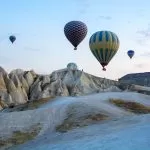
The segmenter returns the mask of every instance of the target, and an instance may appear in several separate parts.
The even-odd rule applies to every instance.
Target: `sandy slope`
[[[5,113],[0,113],[0,136],[10,136],[13,131],[18,130],[26,130],[31,126],[37,123],[42,123],[43,129],[37,139],[21,146],[19,149],[30,149],[26,147],[30,147],[32,149],[61,149],[79,149],[96,149],[108,149],[116,143],[122,146],[123,142],[127,150],[128,150],[126,143],[131,142],[127,140],[127,135],[129,135],[129,140],[133,141],[129,147],[136,142],[137,142],[134,146],[138,144],[138,139],[143,144],[147,146],[150,142],[150,126],[148,122],[150,121],[150,116],[146,115],[141,117],[136,117],[132,114],[121,109],[111,104],[109,104],[107,100],[110,98],[120,98],[126,100],[136,101],[146,105],[150,106],[150,96],[148,96],[141,94],[129,92],[108,92],[106,93],[101,93],[84,96],[78,97],[63,97],[59,98],[54,101],[44,105],[40,109],[19,112]],[[63,121],[70,107],[75,107],[78,111],[78,115],[83,115],[83,113],[87,113],[95,111],[99,111],[110,116],[112,118],[122,118],[117,121],[112,120],[102,124],[98,125],[93,125],[81,129],[77,129],[69,132],[65,134],[61,134],[55,133],[55,127]],[[149,138],[149,139],[141,140],[141,135],[143,138]],[[138,147],[132,147],[133,149]]]

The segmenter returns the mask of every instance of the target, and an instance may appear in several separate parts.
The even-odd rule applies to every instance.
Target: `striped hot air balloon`
[[[86,24],[80,21],[71,21],[67,23],[64,28],[64,33],[66,37],[71,43],[74,47],[74,50],[76,50],[78,45],[81,43],[87,34],[87,28]]]
[[[110,31],[99,31],[95,33],[90,37],[89,44],[91,51],[96,58],[100,63],[102,66],[104,71],[106,71],[105,66],[109,65],[108,64],[114,56],[118,50],[119,48],[120,43],[118,38],[116,34]]]
[[[128,50],[127,54],[130,58],[131,60],[132,58],[133,57],[135,52],[132,50]]]

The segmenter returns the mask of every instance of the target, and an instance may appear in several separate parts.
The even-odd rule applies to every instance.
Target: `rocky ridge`
[[[16,69],[12,71],[8,74],[3,68],[0,68],[0,109],[2,109],[6,107],[13,107],[16,105],[27,103],[29,101],[37,100],[40,99],[48,97],[61,96],[78,96],[88,94],[101,92],[105,91],[122,91],[117,87],[119,82],[111,80],[97,77],[86,73],[77,69],[77,66],[75,65],[72,66],[68,65],[67,68],[59,70],[53,72],[49,75],[42,75],[36,74],[33,70],[29,71],[24,71],[20,69]]]

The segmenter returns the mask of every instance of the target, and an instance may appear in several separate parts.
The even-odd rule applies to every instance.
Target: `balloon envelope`
[[[81,43],[87,34],[87,28],[86,24],[80,21],[71,21],[67,23],[64,28],[64,33],[66,37],[71,43],[74,47],[74,50],[76,50],[78,45]]]
[[[106,70],[105,68],[114,56],[118,50],[120,43],[118,38],[116,34],[110,31],[97,31],[99,32],[95,32],[91,37],[89,41],[89,44],[91,51],[98,61],[99,61],[102,66],[104,71]]]
[[[16,37],[12,35],[9,37],[9,40],[13,43],[16,39]]]
[[[128,50],[128,52],[127,53],[130,58],[131,59],[134,55],[135,52],[132,50]]]

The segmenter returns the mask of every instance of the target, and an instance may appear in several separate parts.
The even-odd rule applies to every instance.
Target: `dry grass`
[[[40,106],[47,103],[48,102],[53,100],[55,98],[53,97],[46,97],[48,98],[44,98],[37,100],[27,102],[29,103],[19,105],[12,108],[10,108],[9,107],[8,112],[19,111],[31,110],[39,108]]]
[[[27,102],[28,108],[29,109],[35,109],[46,103],[50,101],[53,101],[51,100],[55,98],[53,97],[46,97],[48,98],[44,98],[37,100],[32,101],[28,103]]]
[[[3,148],[9,148],[16,145],[22,144],[28,141],[33,139],[37,136],[41,129],[40,124],[36,124],[38,125],[35,125],[30,129],[26,132],[17,131],[13,132],[12,138],[11,136],[10,138],[3,140],[4,139],[0,139],[0,149]]]
[[[56,131],[61,132],[66,132],[72,129],[79,127],[83,127],[98,121],[100,121],[108,119],[108,116],[107,116],[103,114],[95,114],[91,115],[88,115],[81,118],[74,119],[73,120],[71,115],[66,118],[62,124],[56,127]]]
[[[150,113],[150,107],[142,105],[142,104],[135,102],[124,101],[120,99],[110,99],[109,102],[111,102],[113,104],[126,110],[137,114],[145,114]]]

